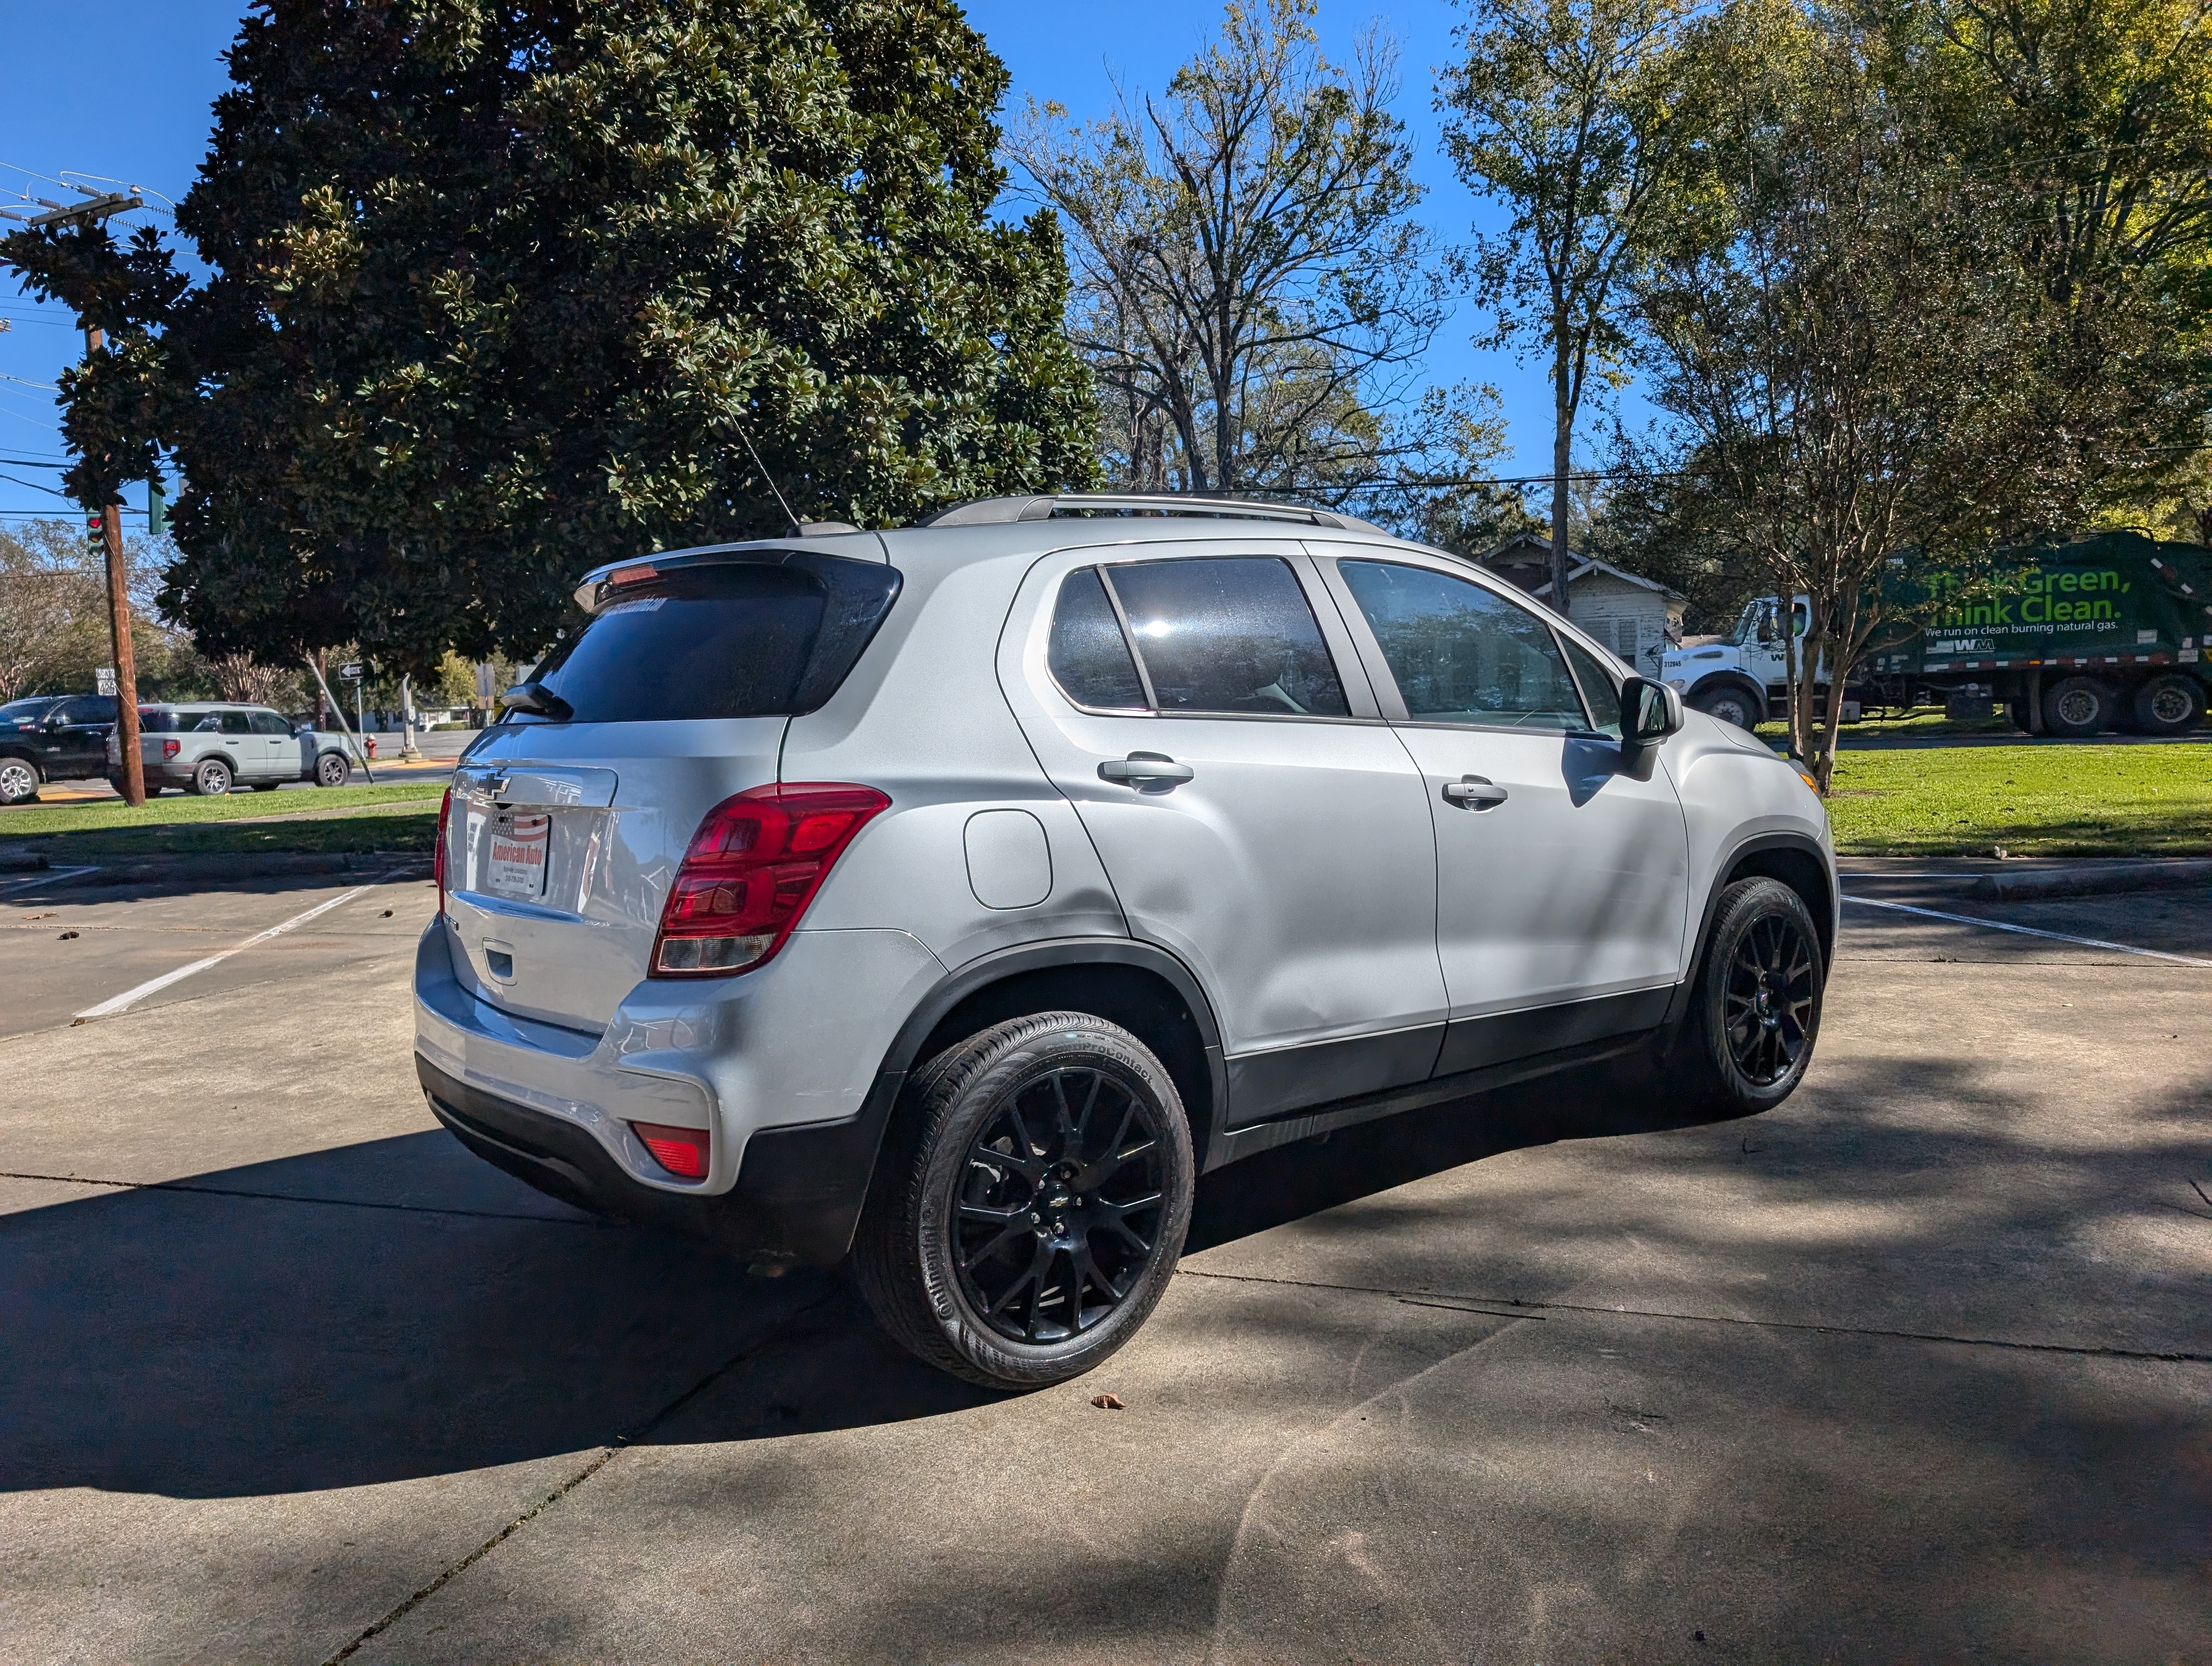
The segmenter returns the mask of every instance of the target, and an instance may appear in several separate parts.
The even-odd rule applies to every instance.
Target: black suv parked
[[[117,720],[117,701],[113,696],[89,695],[32,696],[0,705],[0,806],[33,800],[46,781],[103,776],[106,772],[106,741]]]

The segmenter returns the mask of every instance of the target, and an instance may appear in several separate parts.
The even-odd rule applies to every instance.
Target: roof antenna
[[[785,514],[793,534],[800,533],[802,529],[800,523],[763,463],[747,435],[741,426],[733,423],[755,465],[757,470]]]

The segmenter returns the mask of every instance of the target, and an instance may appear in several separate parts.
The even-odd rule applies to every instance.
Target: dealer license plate
[[[545,893],[551,816],[499,812],[490,819],[484,887],[493,894],[520,899],[538,899]]]

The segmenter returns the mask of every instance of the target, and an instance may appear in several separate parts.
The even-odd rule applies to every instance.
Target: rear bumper
[[[736,1186],[711,1196],[677,1194],[641,1184],[622,1168],[592,1135],[572,1122],[468,1085],[416,1055],[416,1072],[434,1113],[473,1153],[552,1195],[595,1213],[616,1215],[683,1233],[733,1253],[779,1262],[828,1266],[848,1250],[867,1190],[878,1145],[900,1083],[884,1077],[855,1117],[836,1123],[762,1132],[750,1140]]]
[[[414,984],[417,1073],[441,1121],[477,1154],[550,1193],[592,1209],[654,1222],[760,1258],[821,1263],[837,1260],[848,1246],[900,1079],[883,1068],[902,1019],[943,974],[934,957],[903,932],[799,932],[770,966],[731,980],[641,985],[629,993],[605,1031],[595,1034],[521,1018],[482,999],[458,979],[446,926],[434,920],[418,945]],[[712,1130],[708,1174],[700,1181],[678,1179],[656,1164],[631,1125],[641,1122]]]

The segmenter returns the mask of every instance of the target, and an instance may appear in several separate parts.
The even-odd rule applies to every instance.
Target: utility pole
[[[116,676],[117,721],[115,730],[126,803],[137,807],[145,802],[143,761],[140,750],[134,651],[118,502],[86,506],[88,518],[96,517],[105,550],[109,611]],[[96,192],[78,185],[89,200],[72,206],[39,199],[48,211],[28,219],[29,227],[89,226],[112,216],[143,207],[143,198],[135,187],[125,192]],[[104,331],[88,323],[85,326],[88,362],[104,347]]]
[[[136,807],[145,803],[143,757],[141,753],[133,639],[119,503],[111,501],[98,508],[105,551],[107,597],[116,675],[117,721],[115,729],[126,804]],[[104,333],[95,327],[86,330],[88,359],[104,346]]]

